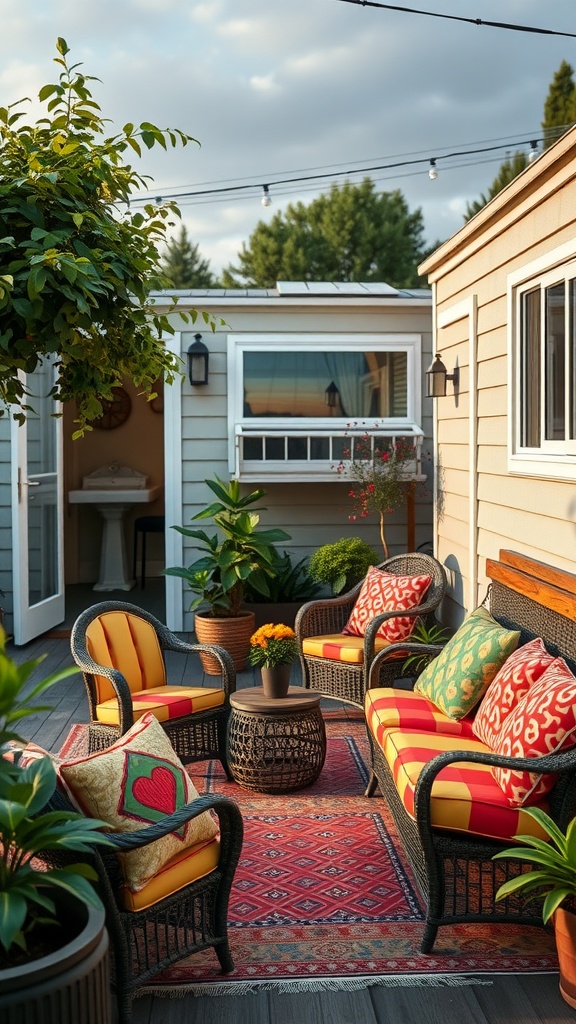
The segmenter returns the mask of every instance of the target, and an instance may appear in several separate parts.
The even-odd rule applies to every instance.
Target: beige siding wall
[[[574,237],[576,229],[576,139],[572,139],[571,147],[561,146],[555,162],[552,150],[528,170],[423,265],[436,289],[435,324],[459,303],[477,298],[476,409],[469,393],[469,363],[474,339],[465,319],[437,332],[437,346],[450,373],[457,358],[461,368],[461,384],[458,404],[454,400],[450,383],[447,397],[437,401],[440,497],[438,510],[436,543],[438,554],[450,570],[451,588],[445,607],[445,617],[455,625],[482,600],[487,590],[486,558],[497,558],[500,548],[509,548],[576,572],[576,503],[574,482],[561,482],[509,474],[507,461],[509,384],[510,374],[507,347],[507,276]],[[471,429],[476,435],[475,452],[468,451]],[[477,584],[472,591],[470,575],[476,576]]]
[[[421,333],[423,342],[422,367],[426,369],[432,358],[431,307],[421,305],[411,309],[356,306],[346,309],[340,298],[337,308],[278,310],[271,312],[269,308],[233,306],[219,309],[211,303],[210,311],[226,320],[226,326],[212,334],[203,330],[203,339],[209,348],[209,384],[200,388],[191,388],[187,379],[182,383],[182,466],[183,494],[182,525],[190,525],[190,518],[213,498],[204,481],[216,475],[228,479],[227,334],[250,333],[374,333]],[[318,546],[345,536],[360,536],[381,553],[377,520],[372,516],[365,522],[349,523],[349,485],[342,483],[264,483],[266,493],[262,504],[268,509],[262,516],[263,525],[281,527],[292,537],[285,547],[296,560],[313,552]],[[416,544],[432,539],[432,480],[428,485],[419,487],[416,502]],[[399,510],[389,517],[388,540],[393,553],[406,549],[406,510]],[[422,420],[425,435],[424,450],[431,454],[432,440],[431,403],[425,399]],[[188,612],[190,593],[185,590],[183,596],[185,629],[190,628],[191,618]],[[187,565],[199,555],[185,540],[184,561]],[[182,338],[182,358],[193,337],[196,328]],[[182,321],[175,317],[172,322],[177,330],[182,330]],[[245,493],[260,485],[244,484]],[[430,475],[432,462],[430,457],[425,464]],[[212,533],[209,521],[205,528]]]

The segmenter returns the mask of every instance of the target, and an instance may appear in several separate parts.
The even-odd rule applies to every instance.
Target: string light
[[[262,187],[263,193],[261,203],[263,207],[268,207],[272,204],[272,200],[269,194],[269,185],[263,185]]]
[[[430,161],[430,165],[428,173],[430,180],[436,180],[438,177],[438,171],[436,167],[436,159],[431,157]]]
[[[538,143],[533,139],[530,143],[530,151],[528,157],[529,164],[530,163],[537,159],[539,155],[538,147]]]

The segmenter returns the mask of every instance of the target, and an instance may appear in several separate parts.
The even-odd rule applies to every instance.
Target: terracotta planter
[[[253,612],[241,611],[237,617],[219,618],[212,618],[206,613],[195,613],[195,632],[199,643],[208,644],[218,644],[230,653],[236,671],[242,671],[246,666],[250,644],[250,638],[255,630],[255,617]],[[220,675],[220,665],[214,657],[208,654],[200,654],[201,660],[205,673],[211,675]]]
[[[571,1007],[576,1008],[576,914],[563,908],[559,908],[554,915],[554,923],[560,975],[560,992],[563,998]]]
[[[287,696],[290,683],[292,664],[282,664],[271,667],[261,667],[261,673],[264,695],[267,698],[279,699]]]

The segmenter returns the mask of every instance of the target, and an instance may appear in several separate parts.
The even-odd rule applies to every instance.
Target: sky
[[[544,102],[552,77],[564,59],[576,68],[576,39],[512,31],[330,0],[24,0],[0,0],[0,106],[37,95],[42,84],[57,81],[55,40],[62,35],[85,74],[98,77],[91,90],[110,124],[110,135],[128,121],[182,129],[201,143],[166,152],[158,148],[133,161],[136,171],[151,176],[150,195],[157,196],[243,185],[255,186],[231,194],[180,199],[183,223],[216,274],[232,262],[260,220],[268,220],[291,202],[309,202],[334,182],[361,181],[366,168],[396,163],[405,165],[370,174],[380,191],[402,190],[411,211],[422,210],[427,245],[447,239],[461,227],[467,204],[486,192],[505,157],[540,137]],[[412,0],[406,6],[444,14],[576,33],[575,0]],[[450,158],[446,154],[501,145],[494,152]],[[320,180],[273,186],[279,179],[304,177],[327,174]],[[269,184],[272,206],[261,207],[262,184]],[[429,159],[436,159],[438,179],[428,179]]]

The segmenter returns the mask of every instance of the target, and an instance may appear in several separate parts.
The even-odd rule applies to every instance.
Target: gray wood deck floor
[[[138,998],[134,1004],[134,1024],[295,1024],[423,1024],[549,1024],[572,1024],[576,1015],[558,994],[558,975],[508,975],[478,978],[478,983],[459,986],[432,987],[408,983],[397,987],[375,985],[358,991],[333,991],[294,993],[261,992],[245,996],[164,998],[155,995]],[[80,677],[75,675],[60,682],[47,692],[45,701],[53,710],[24,719],[21,732],[47,749],[58,751],[73,723],[87,722],[87,708],[84,687]],[[31,677],[29,685],[72,662],[68,639],[45,636],[19,649],[8,644],[8,653],[19,663],[42,655],[46,658]],[[174,654],[168,664],[170,679],[175,682],[187,675],[187,660]],[[238,686],[254,685],[254,671],[250,670],[239,675]]]

